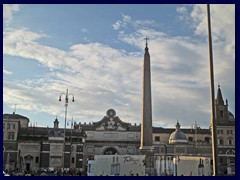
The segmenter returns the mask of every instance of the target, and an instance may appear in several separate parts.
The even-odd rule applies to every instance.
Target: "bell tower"
[[[223,99],[221,90],[220,85],[218,85],[218,89],[217,96],[215,100],[215,105],[216,103],[215,108],[216,108],[215,111],[216,115],[215,116],[217,120],[217,124],[221,124],[227,122],[229,117],[228,112],[228,101],[226,98],[226,102],[225,104]]]

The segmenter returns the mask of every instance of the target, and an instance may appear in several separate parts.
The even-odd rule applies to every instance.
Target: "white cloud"
[[[184,114],[183,124],[185,127],[190,120],[196,119],[206,125],[209,124],[210,111],[209,96],[209,73],[208,50],[208,42],[196,42],[193,38],[179,37],[171,37],[161,32],[156,31],[152,28],[138,28],[133,34],[119,34],[119,39],[133,46],[143,49],[144,45],[143,37],[148,35],[150,39],[149,44],[152,67],[152,81],[153,111],[156,117],[155,122],[156,124],[161,118],[160,124],[164,124],[168,120],[172,122],[177,119],[181,119],[182,114]],[[212,21],[215,21],[216,26],[214,31],[215,35],[223,33],[221,38],[215,37],[214,52],[215,82],[220,82],[223,93],[226,93],[231,100],[232,106],[235,107],[234,93],[235,81],[235,54],[234,50],[235,44],[235,32],[232,37],[228,37],[229,31],[234,31],[234,14],[232,10],[232,6],[230,6],[226,17],[230,17],[231,20],[216,18],[213,17]],[[207,20],[204,11],[205,6],[197,5],[189,12],[185,7],[176,10],[189,19],[183,18],[183,19],[188,21],[187,24],[191,23],[191,27],[195,29],[195,33],[200,35],[200,31],[207,33],[207,25],[203,22]],[[213,7],[218,15],[224,6]],[[199,117],[195,117],[195,114],[201,114]],[[226,28],[222,28],[221,22]],[[234,108],[229,109],[234,112]],[[226,25],[230,23],[230,27]]]
[[[179,14],[180,13],[184,14],[187,13],[187,8],[183,6],[179,7],[178,6],[176,10]]]
[[[13,4],[3,4],[3,18],[4,22],[8,23],[12,21],[13,17],[13,13],[18,12],[20,10],[19,5]]]
[[[119,21],[116,21],[113,25],[113,29],[115,30],[119,30],[121,27],[122,22],[118,20]]]
[[[81,31],[82,32],[86,33],[89,32],[86,28],[82,28]]]
[[[13,74],[13,72],[6,70],[3,66],[3,73],[7,75],[9,75]]]
[[[29,58],[36,61],[49,68],[54,70],[51,74],[47,74],[45,78],[30,80],[13,84],[6,82],[4,84],[4,103],[10,103],[13,101],[19,104],[23,103],[17,107],[30,111],[45,112],[51,114],[62,114],[60,106],[56,106],[57,102],[56,100],[59,93],[70,85],[69,89],[75,94],[76,104],[70,111],[75,113],[75,116],[81,119],[89,119],[98,117],[109,108],[114,107],[118,109],[123,101],[124,104],[133,103],[139,88],[136,87],[136,83],[142,84],[134,76],[140,77],[141,69],[139,60],[134,55],[128,55],[126,52],[117,50],[99,43],[80,44],[70,47],[70,51],[62,51],[58,49],[42,45],[36,42],[37,38],[32,38],[42,36],[25,30],[12,30],[4,35],[4,54]],[[20,32],[26,39],[18,38],[13,38]],[[131,100],[127,99],[126,93],[131,92]],[[133,120],[137,119],[134,114],[128,117]],[[94,103],[101,105],[92,109]],[[78,107],[81,107],[81,114],[78,110]],[[43,102],[48,100],[48,104]],[[130,63],[128,59],[131,59]]]
[[[6,83],[4,85],[4,102],[13,101],[19,103],[23,101],[28,104],[22,103],[18,108],[42,112],[46,112],[50,114],[62,114],[60,105],[57,105],[57,97],[68,85],[70,90],[75,96],[76,101],[69,111],[69,113],[80,119],[92,119],[99,120],[100,116],[109,108],[114,108],[122,119],[131,122],[140,122],[141,107],[142,65],[143,50],[141,55],[117,50],[99,43],[79,44],[70,47],[70,51],[61,51],[55,48],[47,47],[37,43],[30,32],[21,31],[27,38],[33,40],[21,43],[17,42],[5,43],[6,49],[5,54],[11,55],[15,55],[35,60],[49,68],[54,68],[53,73],[46,75],[46,78],[27,81],[13,85]],[[204,103],[197,92],[191,91],[200,86],[206,88],[206,83],[197,83],[202,79],[207,79],[206,73],[200,74],[207,67],[199,62],[203,59],[202,54],[206,54],[201,44],[196,45],[184,39],[176,38],[170,38],[166,34],[152,30],[142,29],[133,34],[127,35],[123,38],[124,41],[140,48],[144,49],[144,42],[138,37],[144,37],[145,33],[153,35],[149,47],[152,60],[152,80],[154,124],[158,123],[159,119],[163,119],[162,122],[168,122],[175,123],[175,117],[171,116],[171,110],[176,109],[174,114],[178,114],[181,119],[181,113],[175,105],[187,109],[193,107],[196,101]],[[4,37],[4,42],[10,38],[10,35]],[[35,90],[28,93],[34,87]],[[199,52],[193,51],[198,48]],[[47,98],[48,104],[44,103]],[[93,104],[98,105],[93,108]],[[81,111],[77,110],[81,106]],[[195,57],[195,61],[191,60]],[[16,32],[12,31],[13,35]],[[43,93],[48,91],[48,94]],[[164,111],[164,114],[159,113]],[[165,102],[162,107],[163,101]]]
[[[210,7],[212,36],[214,45],[219,45],[219,43],[224,46],[223,50],[224,50],[226,54],[233,56],[234,59],[235,57],[235,5],[231,4],[211,4]],[[207,6],[202,4],[200,5],[195,5],[191,6],[187,5],[179,7],[178,7],[177,11],[180,15],[182,19],[183,20],[193,28],[196,35],[198,35],[206,37],[208,36],[207,19]],[[187,10],[185,9],[192,7],[192,12],[191,10],[190,15]],[[185,10],[180,10],[183,9]],[[228,27],[230,28],[225,28]]]
[[[175,125],[177,118],[184,127],[189,127],[196,120],[201,126],[208,127],[210,114],[209,106],[209,80],[208,53],[207,42],[197,42],[190,38],[184,37],[172,37],[151,27],[154,22],[146,20],[142,21],[136,20],[129,16],[123,15],[122,20],[118,20],[113,26],[114,30],[119,30],[119,39],[126,43],[138,48],[139,52],[127,52],[123,50],[116,49],[98,42],[94,43],[80,44],[76,44],[72,46],[66,51],[44,45],[37,41],[47,36],[32,32],[26,29],[10,30],[4,32],[3,43],[4,47],[3,51],[4,55],[17,56],[34,60],[48,68],[52,69],[51,73],[46,74],[40,78],[11,83],[7,81],[4,82],[4,103],[9,104],[13,102],[19,104],[18,108],[31,111],[48,113],[54,115],[64,116],[64,103],[58,103],[58,95],[69,87],[69,91],[75,95],[75,100],[74,104],[69,104],[69,117],[73,117],[82,121],[96,121],[101,119],[109,108],[114,108],[119,116],[123,121],[140,123],[141,115],[142,63],[145,44],[143,39],[146,35],[150,35],[149,48],[151,59],[153,116],[153,125]],[[224,30],[223,37],[224,41],[218,40],[214,50],[215,64],[215,80],[220,82],[223,92],[229,95],[233,94],[234,89],[235,61],[231,48],[236,44],[229,36],[230,30]],[[200,15],[198,20],[193,20],[197,18],[195,12],[203,13],[197,5],[192,11],[178,10],[180,12],[192,14],[192,25],[195,23],[196,31],[203,31],[202,23],[205,17]],[[128,25],[137,29],[132,33],[120,33],[122,28],[128,28]],[[233,97],[229,103],[235,108],[235,102]],[[230,23],[230,29],[234,24]],[[215,19],[216,22],[221,19]]]
[[[112,25],[114,30],[119,30],[121,29],[120,33],[121,31],[122,33],[122,29],[126,29],[129,26],[135,28],[135,29],[140,28],[153,26],[155,25],[155,21],[153,20],[136,20],[131,17],[132,16],[126,15],[123,14],[121,20],[118,20]]]
[[[231,99],[234,107],[235,107],[234,89],[235,85],[235,29],[235,5],[231,4],[210,4],[210,13],[212,34],[213,44],[213,55],[215,74],[215,85],[218,82],[226,88],[228,93],[232,95]],[[196,35],[201,36],[207,39],[208,34],[207,21],[207,12],[206,14],[207,6],[205,5],[193,5],[192,10],[190,13],[191,18],[185,19],[191,26],[193,28]],[[231,87],[231,93],[228,89],[228,87]],[[186,12],[185,16],[186,18],[188,14]]]
[[[67,55],[64,51],[51,47],[45,46],[37,43],[36,41],[41,38],[45,37],[45,35],[32,32],[26,29],[22,29],[14,30],[12,29],[8,31],[3,33],[3,53],[7,55],[18,56],[25,58],[33,59],[38,61],[49,68],[56,69],[60,67],[64,67],[66,62],[67,65],[70,59],[74,62],[77,60]],[[73,68],[69,69],[68,68],[71,66],[65,68],[70,71]],[[65,62],[59,60],[63,58]]]
[[[123,19],[123,22],[131,22],[132,19],[131,16],[127,15],[122,15]]]
[[[40,34],[29,31],[28,29],[23,28],[21,29],[16,29],[18,30],[12,29],[6,29],[8,30],[3,32],[4,39],[4,47],[11,45],[17,45],[17,43],[21,42],[28,43],[32,43],[32,42],[46,36],[44,34]]]

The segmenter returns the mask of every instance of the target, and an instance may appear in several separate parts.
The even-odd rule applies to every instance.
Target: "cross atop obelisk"
[[[144,39],[146,40],[146,44],[147,46],[147,41],[150,39],[146,36]]]
[[[147,36],[143,39],[146,40],[146,45],[145,50],[148,50],[148,42],[149,38]]]

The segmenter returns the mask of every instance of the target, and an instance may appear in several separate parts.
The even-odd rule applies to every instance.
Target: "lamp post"
[[[195,120],[195,124],[193,124],[191,128],[192,128],[192,130],[196,131],[193,133],[195,133],[194,137],[195,141],[195,148],[197,148],[197,129],[201,126],[198,126],[198,125]]]
[[[66,139],[65,141],[66,133],[66,126],[67,112],[68,102],[69,96],[72,96],[72,102],[76,101],[74,99],[74,95],[72,93],[68,93],[68,89],[67,88],[66,93],[61,93],[59,97],[59,101],[61,101],[61,96],[64,95],[65,95],[65,116],[64,131],[64,138],[63,151],[62,166],[64,171],[65,165],[64,161],[65,155],[65,143]]]
[[[67,124],[68,126],[70,121],[71,123],[70,127],[71,126],[70,142],[70,148],[71,146],[70,150],[70,154],[69,165],[71,168],[71,162],[72,148],[72,131],[74,123],[73,125],[74,122],[72,117],[72,119],[70,120],[68,120]]]
[[[87,170],[86,166],[87,162],[87,159],[85,151],[85,144],[87,136],[85,132],[83,132],[82,141],[83,149],[82,150],[83,154],[82,161],[82,171],[86,171]]]

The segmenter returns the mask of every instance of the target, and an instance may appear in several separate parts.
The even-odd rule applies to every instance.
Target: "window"
[[[228,141],[229,146],[230,145],[232,145],[232,140],[230,138]]]
[[[83,152],[83,146],[81,145],[77,145],[76,151],[79,152]]]
[[[188,137],[188,141],[190,142],[193,142],[193,137]]]
[[[233,132],[232,130],[227,130],[227,134],[229,135],[230,133],[232,136]]]
[[[223,139],[219,139],[219,145],[223,145]]]
[[[15,124],[13,123],[8,123],[8,125],[7,129],[15,129]]]
[[[218,132],[217,130],[218,134],[223,134],[223,130],[218,130]]]
[[[75,159],[76,158],[72,157],[72,163],[75,163]]]
[[[220,113],[220,117],[223,117],[223,111],[221,109]]]
[[[35,159],[35,163],[38,163],[39,161],[39,159],[38,155]]]
[[[8,135],[8,140],[14,140],[14,132],[9,132]]]
[[[210,142],[210,138],[209,137],[205,137],[205,142],[209,143]]]
[[[5,129],[5,123],[3,123],[3,129]]]
[[[160,136],[155,136],[155,141],[159,141],[158,142],[160,141]]]
[[[51,164],[53,164],[57,165],[61,164],[61,157],[59,156],[52,156],[51,159]]]
[[[235,151],[231,149],[230,149],[228,150],[227,150],[226,154],[229,155],[235,155]]]

